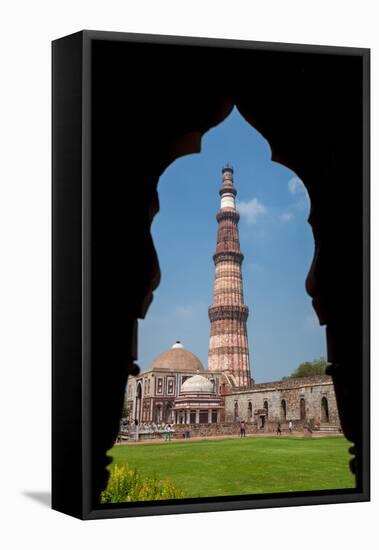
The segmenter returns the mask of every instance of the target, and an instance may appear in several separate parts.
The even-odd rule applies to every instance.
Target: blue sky
[[[219,190],[222,178],[221,169],[227,161],[234,167],[234,181],[238,192],[237,207],[241,215],[239,226],[241,249],[245,257],[242,268],[244,285],[245,302],[249,307],[248,332],[252,375],[256,382],[275,380],[291,373],[301,362],[326,356],[325,331],[319,325],[305,290],[305,279],[313,257],[314,243],[310,227],[306,221],[309,213],[309,200],[303,184],[296,175],[285,167],[272,161],[269,143],[242,118],[235,108],[226,120],[203,136],[201,153],[177,159],[164,173],[159,182],[160,211],[153,221],[152,234],[159,257],[162,274],[161,284],[156,291],[146,319],[139,323],[139,364],[144,370],[159,353],[167,349],[178,339],[206,365],[210,326],[206,310],[213,300],[214,266],[212,256],[215,250],[217,230],[216,214],[220,203]]]

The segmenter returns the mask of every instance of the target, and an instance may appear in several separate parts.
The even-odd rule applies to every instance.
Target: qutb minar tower
[[[214,297],[213,304],[208,310],[211,328],[208,357],[208,367],[210,371],[223,372],[232,386],[247,387],[251,385],[248,339],[246,324],[249,312],[248,307],[244,304],[241,266],[243,258],[240,248],[238,225],[240,217],[235,205],[235,197],[237,192],[233,182],[233,168],[227,165],[222,169],[223,181],[220,190],[221,202],[220,209],[217,214],[218,229],[216,251],[213,257],[215,265]]]

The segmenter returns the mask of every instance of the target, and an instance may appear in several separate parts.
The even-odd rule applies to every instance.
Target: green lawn
[[[160,444],[147,444],[116,446],[109,452],[118,466],[127,463],[131,469],[137,468],[141,474],[154,474],[161,479],[169,479],[189,497],[217,496],[312,490],[350,488],[354,488],[354,477],[350,472],[348,464],[349,458],[348,449],[351,444],[341,436],[310,439],[283,436],[277,437],[195,441],[177,442],[167,442]]]

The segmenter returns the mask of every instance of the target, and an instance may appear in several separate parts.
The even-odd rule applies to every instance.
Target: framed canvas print
[[[85,31],[53,41],[53,488],[53,508],[82,519],[364,501],[369,497],[369,50],[363,49]]]

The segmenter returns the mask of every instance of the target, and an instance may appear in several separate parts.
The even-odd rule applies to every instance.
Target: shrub
[[[128,465],[119,466],[115,465],[111,469],[110,476],[107,487],[102,493],[101,498],[101,503],[112,503],[159,500],[182,498],[185,496],[183,492],[176,488],[174,484],[169,480],[160,480],[153,476],[143,476],[136,470],[129,469]]]

